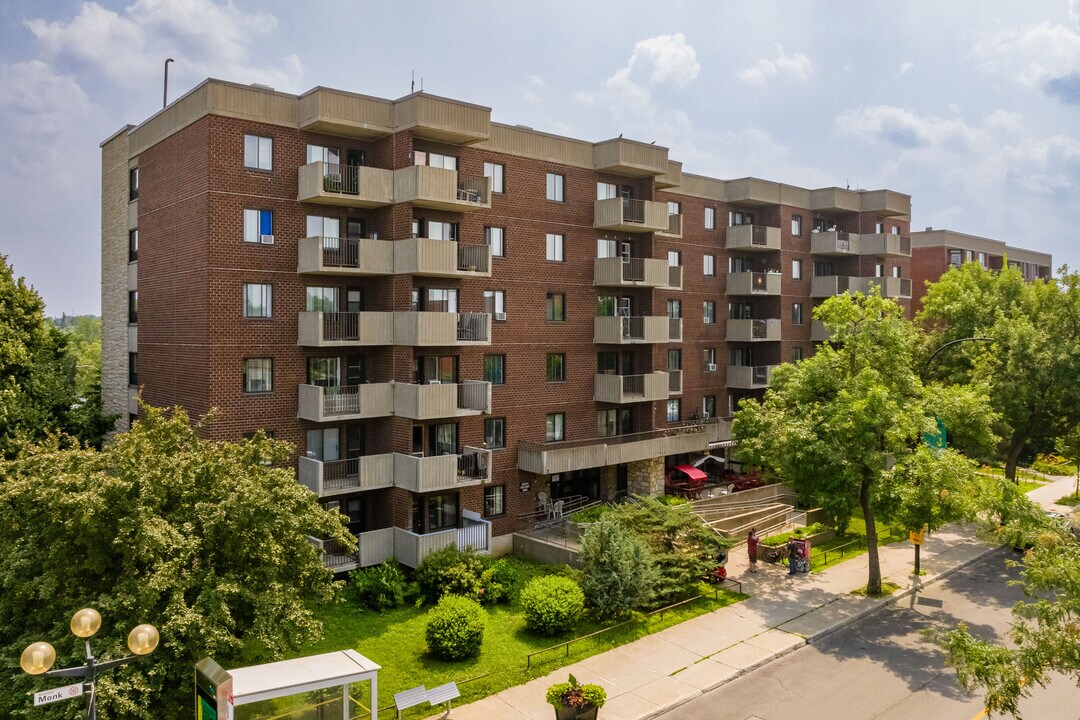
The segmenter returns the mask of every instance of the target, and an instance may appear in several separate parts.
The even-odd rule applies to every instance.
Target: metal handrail
[[[359,194],[359,166],[323,162],[323,191],[347,194]]]
[[[671,428],[647,431],[622,435],[607,436],[578,440],[543,442],[521,441],[518,448],[539,452],[550,451],[595,445],[616,445],[684,434],[691,434],[697,432],[704,432],[705,421],[677,426]]]

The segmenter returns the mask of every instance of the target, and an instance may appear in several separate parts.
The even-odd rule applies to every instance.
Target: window
[[[128,296],[129,296],[128,309],[128,322],[131,324],[137,323],[138,302],[137,295],[137,291],[129,291]]]
[[[802,318],[802,303],[792,303],[792,324],[797,325],[801,325],[803,321]]]
[[[885,276],[885,264],[882,262],[875,262],[875,277],[881,278]]]
[[[337,288],[331,287],[307,287],[305,294],[305,310],[309,312],[338,312],[338,292]]]
[[[716,395],[708,395],[703,397],[703,417],[707,419],[716,416]]]
[[[494,314],[503,314],[505,317],[505,293],[501,290],[487,290],[483,292],[483,304],[485,313]]]
[[[128,356],[129,363],[128,368],[128,385],[138,385],[137,358],[137,353],[129,351]]]
[[[801,236],[802,220],[801,215],[793,215],[791,221],[791,234],[794,236]]]
[[[414,165],[424,165],[457,171],[457,158],[454,156],[450,156],[432,152],[414,151]]]
[[[139,192],[139,169],[136,167],[129,170],[129,201],[137,200]]]
[[[792,264],[791,275],[793,280],[798,280],[802,278],[802,259],[793,259]]]
[[[899,265],[894,265],[892,268],[892,277],[897,278],[901,277],[900,272],[901,274],[901,269]]]
[[[546,378],[548,382],[561,382],[565,380],[565,353],[547,353],[546,358]]]
[[[243,284],[243,317],[252,318],[268,318],[272,317],[271,306],[272,286],[267,284]]]
[[[565,293],[554,293],[548,292],[546,298],[546,318],[549,321],[562,322],[566,320]]]
[[[669,267],[677,267],[681,266],[681,251],[669,250],[667,255]]]
[[[244,209],[244,229],[243,242],[248,243],[262,243],[273,244],[273,214],[271,210]]]
[[[615,240],[604,238],[597,238],[597,258],[608,258],[616,256],[616,248],[617,244]],[[627,255],[629,250],[627,246]]]
[[[414,495],[412,512],[413,520],[413,532],[419,534],[430,533],[445,529],[457,528],[459,520],[459,497],[457,492],[426,496]]]
[[[501,516],[505,511],[505,486],[490,486],[484,489],[484,513],[486,517]]]
[[[667,405],[666,418],[669,423],[679,422],[681,411],[681,401],[677,398],[667,400]]]
[[[716,305],[715,301],[703,301],[703,322],[706,324],[712,324],[716,322]]]
[[[618,195],[617,185],[613,183],[601,182],[597,182],[597,200],[600,200],[616,198]]]
[[[703,362],[705,367],[705,371],[710,372],[716,370],[716,360],[717,356],[716,352],[716,348],[705,348],[703,352]]]
[[[327,147],[311,144],[306,145],[306,162],[311,163],[319,161],[330,164],[340,164],[340,151],[336,148]],[[324,172],[331,170],[324,167]],[[334,173],[338,170],[334,168]]]
[[[340,229],[340,221],[338,218],[308,215],[306,218],[306,237],[321,237],[335,240],[341,238]],[[245,211],[245,241],[254,242],[258,240],[247,240],[247,213],[252,211]],[[337,245],[329,245],[324,242],[323,249],[337,249]]]
[[[875,225],[875,233],[879,234],[884,232],[884,224],[881,222],[876,222]]]
[[[681,203],[676,201],[667,201],[669,215],[681,215]]]
[[[985,268],[988,267],[987,256],[985,252],[978,252],[978,261],[981,266]]]
[[[492,417],[485,419],[484,423],[485,437],[485,441],[487,449],[497,449],[506,447],[505,429],[505,417]]]
[[[138,228],[129,231],[129,262],[133,262],[137,261],[138,249]]]
[[[682,353],[681,349],[671,349],[667,351],[667,369],[670,371],[677,371],[682,369],[681,362]]]
[[[412,311],[445,312],[458,313],[458,290],[451,288],[419,288],[413,290]]]
[[[458,238],[458,223],[428,221],[426,224],[426,233],[424,237],[431,239],[456,241]],[[414,220],[414,234],[420,237],[418,222]]]
[[[891,229],[891,234],[896,235],[900,235],[900,230],[899,226],[892,226]]]
[[[547,233],[546,238],[546,259],[549,261],[562,262],[564,259],[564,236],[560,234]]]
[[[565,417],[564,413],[549,413],[546,418],[546,439],[548,442],[561,441],[565,439]]]
[[[504,176],[505,170],[504,165],[500,164],[485,162],[483,166],[483,176],[490,178],[490,191],[496,193],[505,193]]]
[[[792,348],[792,362],[800,362],[803,358],[803,348],[797,346]]]
[[[716,260],[715,255],[707,254],[703,256],[703,275],[706,277],[716,277]]]
[[[546,199],[548,200],[560,202],[564,201],[564,176],[552,173],[547,173],[546,178]]]
[[[497,257],[501,257],[505,256],[505,228],[499,227],[485,227],[484,232],[484,243],[490,246],[492,255]]]
[[[706,207],[704,210],[704,228],[707,230],[716,230],[716,209],[711,207]]]
[[[752,225],[754,222],[754,217],[752,213],[740,211],[729,211],[729,226]]]
[[[244,167],[262,170],[272,170],[273,140],[270,138],[252,135],[244,135]]]
[[[249,393],[258,393],[271,392],[273,388],[273,360],[269,358],[258,358],[244,360],[243,384],[244,392]]]
[[[669,299],[667,302],[668,317],[671,319],[677,319],[681,318],[681,299]]]
[[[962,250],[949,250],[949,264],[955,266],[959,267],[962,263]]]

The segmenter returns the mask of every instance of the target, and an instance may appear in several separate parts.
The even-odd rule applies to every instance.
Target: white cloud
[[[1069,14],[1072,20],[1080,25],[1080,0],[1069,0],[1068,7]]]
[[[755,85],[761,85],[773,78],[780,76],[802,82],[808,81],[812,69],[812,63],[806,55],[801,53],[790,56],[786,54],[782,46],[776,44],[777,56],[771,59],[761,59],[754,65],[741,71],[737,74],[743,81]]]
[[[544,80],[537,75],[532,74],[528,78],[529,84],[535,87],[543,88],[546,84]]]
[[[907,61],[900,64],[897,74],[899,76],[903,76],[914,67],[914,62]]]
[[[986,67],[1010,76],[1022,84],[1039,88],[1067,103],[1080,104],[1080,31],[1063,25],[1045,22],[1038,25],[1017,29],[1006,29],[982,35],[973,47],[973,55],[982,59]],[[1078,6],[1078,0],[1070,3],[1071,14]]]
[[[636,69],[648,74],[650,84],[660,84],[671,80],[682,87],[697,78],[700,68],[695,49],[687,43],[685,35],[680,33],[673,35],[663,35],[639,41],[635,46],[626,69],[628,76]]]
[[[220,5],[212,0],[137,0],[120,14],[93,2],[84,3],[75,18],[49,22],[39,19],[28,20],[25,24],[38,40],[46,56],[53,60],[99,71],[118,84],[142,81],[160,76],[164,57],[173,57],[177,61],[170,71],[194,81],[209,76],[225,77],[240,82],[261,82],[285,90],[297,90],[304,71],[297,55],[282,58],[276,67],[261,67],[250,63],[252,44],[276,33],[278,21],[271,15],[257,12],[245,13],[229,2]]]

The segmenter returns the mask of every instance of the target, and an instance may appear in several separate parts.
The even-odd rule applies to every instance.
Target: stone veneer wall
[[[659,457],[628,463],[628,490],[633,494],[651,496],[662,495],[664,491],[664,457]]]
[[[126,128],[102,145],[101,209],[102,263],[101,268],[102,360],[102,401],[104,414],[119,414],[115,427],[118,432],[128,429],[128,320],[127,316],[128,270],[128,232],[129,218],[128,185],[129,150],[128,135]]]

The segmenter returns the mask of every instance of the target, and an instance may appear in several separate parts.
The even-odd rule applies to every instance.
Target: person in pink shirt
[[[747,538],[747,549],[749,557],[749,571],[753,573],[757,573],[757,559],[759,540],[756,534],[756,529],[752,528],[749,532]]]

